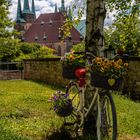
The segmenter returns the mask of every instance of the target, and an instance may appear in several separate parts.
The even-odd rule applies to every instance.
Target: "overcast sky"
[[[54,5],[57,4],[58,8],[61,6],[61,0],[35,0],[35,7],[37,18],[40,14],[45,13],[49,13],[54,12]],[[10,18],[13,20],[15,20],[17,11],[17,4],[18,0],[11,0],[12,2],[12,6],[10,8]],[[112,23],[113,18],[112,16],[108,19],[106,19],[105,26],[109,25],[108,24]],[[73,0],[65,0],[65,6],[68,7]],[[21,0],[21,3],[23,9],[23,1],[25,0]],[[31,1],[33,0],[29,0],[30,5],[31,3]]]

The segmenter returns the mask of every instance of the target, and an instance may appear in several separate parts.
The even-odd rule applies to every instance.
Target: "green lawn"
[[[62,119],[58,117],[55,114],[51,109],[50,111],[50,106],[48,100],[52,93],[56,93],[54,92],[59,89],[49,86],[37,83],[30,81],[18,80],[12,81],[0,81],[0,140],[47,140],[46,136],[53,132],[59,130],[62,124]],[[140,139],[140,103],[136,103],[118,95],[114,95],[114,98],[116,106],[118,118],[119,140],[133,140]],[[53,140],[57,140],[57,138]]]

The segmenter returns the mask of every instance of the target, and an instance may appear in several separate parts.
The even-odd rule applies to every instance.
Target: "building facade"
[[[65,3],[64,0],[61,1],[61,6],[58,11],[57,6],[56,4],[55,7],[54,13],[47,13],[39,15],[40,16],[36,19],[35,9],[34,0],[32,0],[32,10],[30,10],[29,4],[28,0],[24,0],[24,4],[23,11],[21,9],[21,5],[20,0],[18,0],[17,14],[16,23],[15,29],[21,33],[20,37],[22,41],[30,43],[38,43],[44,46],[47,46],[56,50],[57,54],[61,56],[62,55],[63,55],[67,52],[69,52],[72,46],[73,45],[78,43],[81,41],[82,37],[79,31],[74,27],[72,28],[70,32],[70,36],[66,38],[66,39],[62,41],[62,32],[60,35],[60,29],[64,23],[66,18],[65,14],[70,16],[65,7]]]

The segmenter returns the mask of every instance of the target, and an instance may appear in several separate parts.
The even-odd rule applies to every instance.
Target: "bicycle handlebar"
[[[90,57],[95,58],[96,57],[92,51],[83,51],[79,52],[74,52],[74,54],[82,54],[86,56],[87,57],[88,57],[92,58]],[[117,54],[112,58],[110,59],[117,59],[122,57],[126,57],[130,56],[126,54],[120,55],[121,54]]]
[[[86,56],[87,58],[88,56],[91,57],[95,58],[96,57],[92,51],[83,51],[79,52],[74,52],[74,54],[82,54]]]

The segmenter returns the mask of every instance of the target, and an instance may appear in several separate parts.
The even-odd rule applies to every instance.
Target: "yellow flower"
[[[124,63],[124,67],[125,65],[127,68],[128,64],[129,63]]]
[[[120,64],[122,63],[122,59],[120,59],[116,62]]]
[[[69,58],[70,60],[74,60],[74,56],[72,55],[70,55]]]
[[[102,69],[99,71],[104,72],[104,68],[100,68]]]

